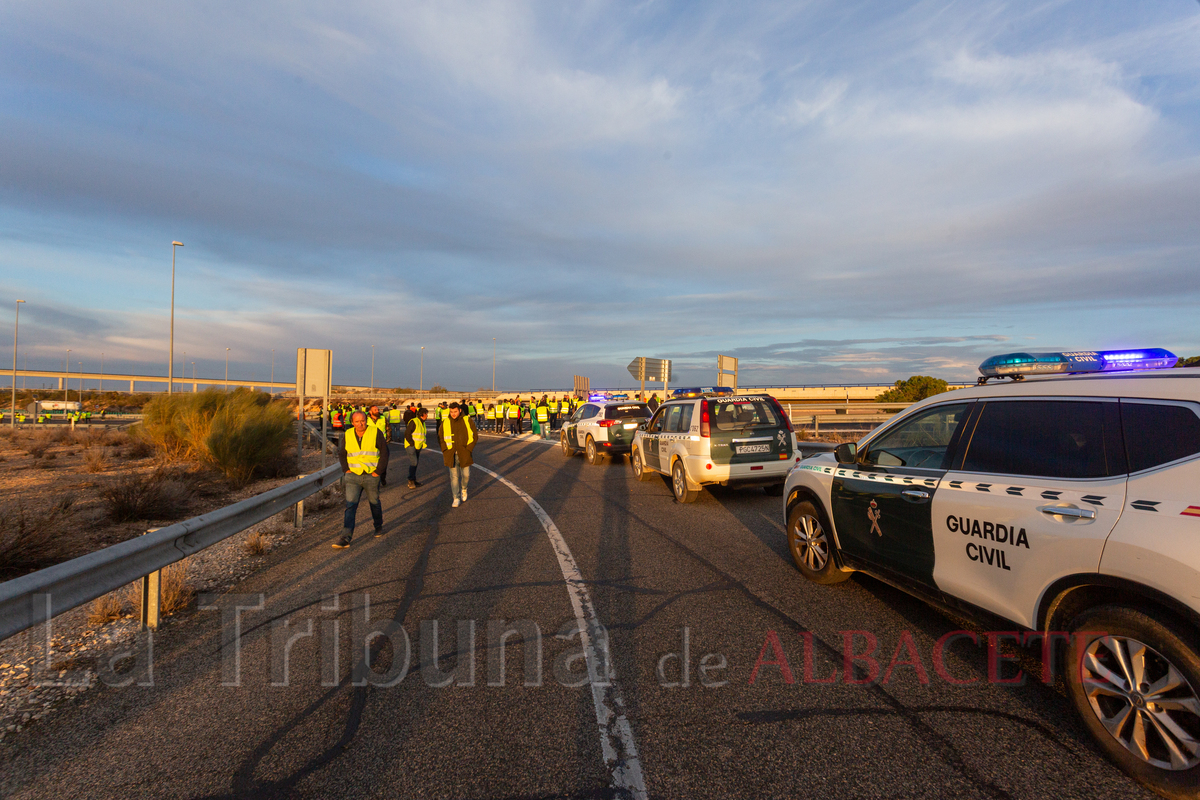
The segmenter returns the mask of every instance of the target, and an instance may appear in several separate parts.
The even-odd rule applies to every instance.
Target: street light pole
[[[18,344],[19,320],[19,306],[26,301],[23,300],[16,300],[16,317],[14,325],[13,375],[12,386],[12,418],[9,425],[15,430],[16,418],[16,407],[15,403],[16,387],[16,379]]]
[[[180,246],[184,246],[182,242],[172,241],[172,265],[171,288],[170,315],[170,334],[169,357],[168,380],[168,394],[173,393],[173,352],[174,330],[174,305],[175,283],[175,260],[176,248]]]
[[[371,383],[370,387],[373,394],[374,388],[374,377],[375,355],[375,346],[373,343],[371,346]]]
[[[227,394],[228,390],[228,364],[230,348],[225,348],[226,354],[225,367],[225,371],[224,390]]]
[[[83,383],[82,362],[78,362],[79,370],[79,385],[78,389],[79,393],[79,401],[82,409],[82,389]]]
[[[420,376],[419,391],[423,391],[423,354],[425,347],[422,345],[421,350]]]
[[[66,403],[69,402],[69,355],[72,349],[67,349],[64,361],[64,415],[66,412]]]
[[[495,391],[496,363],[496,339],[497,338],[493,337],[493,377],[492,388],[493,394]]]
[[[99,387],[99,391],[102,395],[103,391],[103,385],[104,363],[104,358],[105,354],[102,351],[101,357],[100,376]]]
[[[276,349],[272,349],[271,376],[270,380],[273,385],[274,382],[275,351]],[[269,391],[273,395],[275,386],[272,386]]]

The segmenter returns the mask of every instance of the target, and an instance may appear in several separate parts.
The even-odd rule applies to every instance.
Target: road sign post
[[[734,357],[718,355],[718,364],[717,387],[728,386],[736,393],[738,389],[738,359]],[[732,383],[726,383],[726,375],[732,375]]]

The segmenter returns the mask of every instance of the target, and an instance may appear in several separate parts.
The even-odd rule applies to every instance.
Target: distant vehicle
[[[582,450],[589,464],[596,464],[604,454],[628,453],[636,430],[650,417],[650,409],[645,403],[604,400],[584,402],[562,425],[560,440],[563,453],[568,456]]]
[[[1165,350],[1107,352],[1008,354],[988,359],[979,367],[984,379],[1012,376],[1014,382],[960,389],[919,402],[857,443],[839,445],[835,452],[803,460],[787,479],[784,507],[789,547],[798,570],[814,583],[838,583],[858,569],[939,606],[1025,630],[1058,648],[1069,696],[1085,727],[1114,762],[1140,782],[1169,797],[1200,796],[1200,369],[1123,370],[1173,366],[1177,359]]]

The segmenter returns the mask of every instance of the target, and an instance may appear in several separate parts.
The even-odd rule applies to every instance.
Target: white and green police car
[[[629,452],[636,431],[651,415],[647,404],[640,402],[596,397],[581,405],[562,425],[560,439],[563,454],[569,456],[582,450],[589,464],[597,464],[603,455]]]
[[[656,472],[670,476],[673,493],[679,502],[693,502],[705,485],[763,486],[769,495],[782,495],[784,481],[800,453],[790,420],[777,401],[769,395],[733,395],[729,389],[677,389],[671,400],[660,405],[651,421],[634,436],[630,462],[638,480],[650,480]],[[811,452],[829,449],[833,446],[806,442]]]
[[[1177,359],[1165,350],[1008,355],[984,361],[982,385],[938,395],[918,403],[864,439],[799,463],[786,481],[785,506],[789,547],[800,572],[817,583],[837,583],[859,569],[940,606],[988,620],[1000,619],[1061,642],[1066,688],[1083,722],[1110,757],[1135,778],[1167,796],[1200,796],[1200,369],[1168,369]],[[986,385],[987,378],[1006,376],[1014,382]]]

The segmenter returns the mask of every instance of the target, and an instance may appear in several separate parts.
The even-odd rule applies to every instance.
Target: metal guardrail
[[[341,478],[340,465],[336,463],[321,471],[251,498],[21,577],[0,584],[0,641],[133,582],[221,541],[298,503]]]

